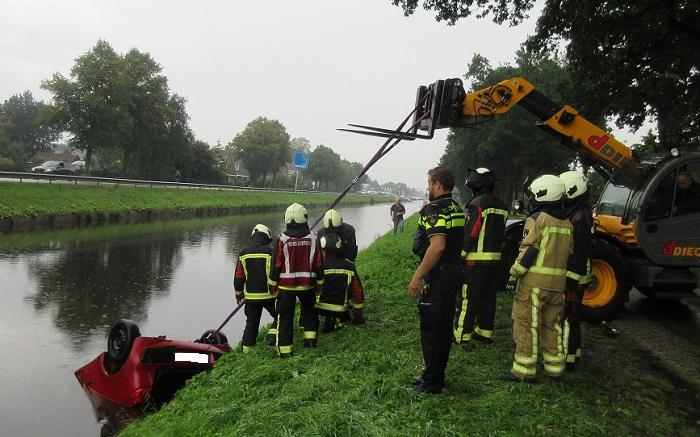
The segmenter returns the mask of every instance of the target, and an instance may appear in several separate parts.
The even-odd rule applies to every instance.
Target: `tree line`
[[[538,90],[556,102],[571,105],[592,122],[605,129],[610,119],[620,128],[639,129],[646,121],[655,124],[656,133],[649,132],[636,147],[640,153],[665,152],[673,147],[688,151],[696,151],[700,149],[700,53],[700,3],[691,1],[615,0],[603,2],[592,0],[545,0],[534,33],[524,41],[513,62],[494,67],[483,56],[474,55],[464,76],[474,89],[481,89],[509,77],[520,76],[535,84]],[[533,127],[534,117],[518,107],[511,112],[473,129],[451,130],[442,163],[452,167],[463,181],[468,167],[486,166],[495,169],[501,180],[500,195],[509,200],[526,177],[544,173],[555,173],[580,164],[574,152],[561,146],[558,140]],[[431,0],[390,0],[394,5],[402,7],[406,15],[412,15],[418,7],[434,12],[436,20],[452,25],[464,18],[490,19],[497,24],[519,25],[537,4],[531,0],[463,0],[452,2],[438,2]],[[592,172],[593,186],[599,188],[603,178]]]
[[[171,91],[160,66],[150,55],[134,48],[123,54],[117,53],[108,42],[100,39],[91,50],[77,58],[67,77],[57,72],[41,83],[41,87],[51,93],[51,103],[38,102],[29,91],[12,96],[0,105],[0,170],[25,171],[36,152],[50,151],[53,145],[62,140],[69,151],[78,150],[84,152],[88,173],[92,175],[157,180],[175,180],[216,183],[228,183],[226,176],[234,163],[242,163],[248,172],[249,179],[235,178],[232,183],[274,187],[333,190],[341,190],[351,182],[362,167],[362,163],[346,161],[326,145],[312,146],[307,138],[291,138],[280,121],[259,117],[253,120],[225,146],[212,146],[196,138],[189,126],[189,116],[186,111],[184,98]],[[308,168],[299,170],[299,175],[290,166],[295,152],[308,153]],[[379,192],[382,185],[365,175],[353,189],[358,191],[362,184],[373,183]]]

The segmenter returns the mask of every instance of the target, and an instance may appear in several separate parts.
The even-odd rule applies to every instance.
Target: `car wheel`
[[[227,336],[221,331],[217,332],[214,330],[207,330],[200,338],[198,342],[206,344],[228,344]]]
[[[123,319],[115,323],[111,328],[108,339],[108,354],[110,358],[118,363],[123,363],[127,358],[134,341],[134,340],[140,336],[140,332],[138,326],[132,321]]]

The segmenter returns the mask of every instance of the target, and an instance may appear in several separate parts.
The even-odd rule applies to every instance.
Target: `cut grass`
[[[335,199],[336,194],[294,193],[282,193],[258,191],[230,191],[178,188],[138,187],[107,185],[94,186],[90,185],[73,185],[54,183],[22,183],[0,182],[0,218],[74,214],[119,213],[143,211],[179,210],[199,209],[283,207],[295,202],[307,205],[328,205]],[[349,195],[343,201],[344,205],[351,204],[369,203],[380,198],[373,199],[367,196]],[[382,196],[380,201],[389,201],[388,197]]]
[[[411,378],[422,369],[416,306],[406,295],[406,288],[415,265],[410,253],[411,229],[415,229],[416,220],[408,219],[406,233],[395,236],[388,234],[360,253],[357,262],[367,294],[367,323],[362,326],[351,326],[320,337],[318,349],[302,349],[299,329],[295,329],[295,357],[285,360],[277,358],[274,349],[263,345],[264,329],[253,352],[244,355],[239,348],[223,357],[211,372],[197,375],[160,411],[130,425],[123,434],[129,436],[176,435],[376,435],[512,435],[516,434],[597,435],[697,435],[697,394],[686,392],[687,399],[679,401],[679,393],[671,380],[655,370],[653,364],[622,338],[609,339],[596,326],[584,326],[585,358],[574,373],[566,374],[562,383],[551,382],[540,376],[540,384],[508,383],[496,379],[500,373],[510,368],[513,351],[510,335],[510,296],[499,295],[495,342],[490,345],[475,344],[468,352],[453,346],[447,372],[447,388],[442,394],[416,398],[407,393]]]

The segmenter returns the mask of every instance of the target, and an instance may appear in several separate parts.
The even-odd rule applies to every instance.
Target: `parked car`
[[[71,165],[63,161],[46,161],[38,166],[32,168],[32,172],[41,173],[53,174],[68,175],[75,175]]]

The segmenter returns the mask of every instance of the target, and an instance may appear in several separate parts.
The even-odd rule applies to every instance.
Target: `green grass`
[[[499,296],[495,343],[488,345],[476,344],[468,352],[453,346],[447,372],[447,388],[441,395],[413,398],[407,392],[410,381],[422,368],[416,306],[406,295],[406,287],[415,265],[410,252],[411,232],[417,224],[413,216],[406,224],[407,231],[400,236],[386,235],[360,253],[357,262],[366,290],[368,322],[362,326],[351,326],[320,337],[318,350],[301,349],[300,331],[296,330],[296,355],[287,361],[277,358],[273,349],[264,345],[262,332],[256,350],[244,355],[239,348],[223,357],[211,372],[196,375],[162,410],[131,425],[123,434],[129,436],[175,435],[300,435],[309,436],[342,435],[352,436],[435,435],[697,435],[697,398],[695,393],[681,392],[624,338],[609,339],[597,327],[585,326],[586,358],[576,371],[566,375],[562,383],[547,382],[541,375],[539,384],[507,383],[496,379],[501,372],[510,368],[513,350],[510,335],[510,296]]]
[[[250,191],[226,191],[179,188],[157,188],[105,185],[97,186],[38,183],[22,183],[0,182],[0,218],[73,214],[118,213],[155,210],[181,210],[211,208],[250,208],[281,207],[296,202],[306,205],[329,205],[335,198],[336,194],[288,193],[256,192]],[[366,203],[375,200],[390,201],[384,197],[372,199],[366,196],[350,195],[343,200],[343,204]]]

